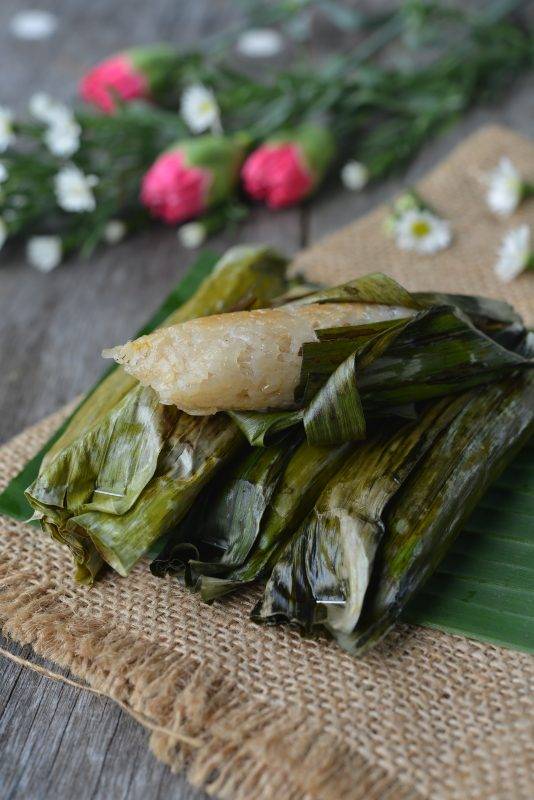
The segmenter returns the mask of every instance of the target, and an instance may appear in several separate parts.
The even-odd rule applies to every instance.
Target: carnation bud
[[[265,203],[272,208],[280,208],[298,203],[310,195],[321,181],[330,163],[334,153],[334,142],[332,136],[325,128],[315,125],[305,125],[298,129],[280,134],[266,141],[253,152],[247,159],[242,170],[242,176],[245,189],[250,196]]]
[[[172,47],[165,45],[154,45],[154,46],[134,48],[111,56],[93,67],[82,79],[79,87],[80,95],[85,102],[93,104],[105,113],[112,113],[115,109],[117,100],[124,103],[142,99],[147,100],[161,98],[176,79],[176,70],[180,62],[180,56]]]
[[[246,142],[243,136],[231,137],[205,135],[177,143],[159,157],[145,175],[142,182],[141,201],[149,209],[153,216],[161,219],[170,224],[180,223],[199,216],[213,206],[228,198],[235,188],[245,152]]]

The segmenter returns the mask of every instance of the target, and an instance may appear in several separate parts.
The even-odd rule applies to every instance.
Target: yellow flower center
[[[416,220],[412,225],[411,229],[412,233],[415,238],[423,238],[427,236],[430,232],[430,226],[428,222],[424,220]]]
[[[206,99],[202,101],[199,105],[199,109],[201,113],[209,113],[211,112],[213,108],[213,104],[211,100]]]

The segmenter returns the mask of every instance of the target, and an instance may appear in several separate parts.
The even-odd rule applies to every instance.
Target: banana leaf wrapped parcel
[[[300,437],[264,448],[255,448],[230,473],[221,486],[213,486],[203,503],[192,509],[151,565],[154,575],[184,572],[188,586],[200,590],[203,599],[209,601],[233,591],[267,574],[288,538],[312,507],[322,489],[348,456],[354,445],[350,442],[334,447],[316,447],[309,445]]]
[[[308,632],[317,626],[329,631],[344,649],[359,655],[375,644],[388,632],[419,588],[433,572],[486,489],[534,432],[534,373],[522,372],[486,387],[430,404],[416,423],[408,423],[388,441],[382,431],[369,438],[326,487],[309,516],[288,543],[270,576],[263,596],[251,614],[259,622],[295,622]],[[411,442],[416,442],[416,458],[410,455]]]
[[[444,396],[490,382],[526,364],[526,359],[507,344],[522,335],[522,325],[508,304],[467,297],[409,293],[386,275],[376,273],[331,289],[318,291],[277,308],[209,317],[175,325],[104,352],[147,386],[153,387],[162,403],[174,404],[192,414],[208,415],[221,411],[229,412],[253,445],[265,445],[286,429],[303,426],[309,445],[330,445],[365,438],[368,418],[388,416],[423,400]]]
[[[141,386],[120,369],[111,374],[78,410],[66,430],[44,460],[38,477],[27,490],[26,495],[45,531],[70,548],[76,567],[76,579],[90,585],[105,561],[124,576],[158,538],[184,515],[202,487],[246,442],[235,425],[228,417],[192,418],[172,407],[161,405],[153,391]],[[199,316],[265,305],[286,290],[285,260],[267,247],[231,249],[221,260],[193,297],[173,314],[164,324],[174,324]]]
[[[150,568],[155,575],[177,574],[208,603],[258,579],[267,583],[251,617],[258,622],[294,622],[306,632],[326,631],[348,650],[359,655],[383,636],[439,562],[482,492],[534,430],[534,348],[521,320],[506,303],[477,297],[409,292],[387,276],[377,272],[333,288],[289,287],[283,259],[267,248],[237,248],[227,254],[196,294],[155,331],[103,353],[120,364],[82,405],[46,459],[26,494],[44,530],[71,549],[78,579],[90,584],[105,562],[125,577],[142,555],[157,552]]]
[[[214,487],[202,507],[193,509],[152,565],[155,574],[183,571],[187,584],[209,602],[260,577],[268,577],[265,593],[251,615],[258,622],[296,622],[308,633],[319,628],[329,631],[343,647],[357,653],[379,640],[395,621],[417,589],[432,572],[482,492],[534,430],[534,377],[530,371],[533,353],[522,323],[506,304],[469,297],[422,295],[402,300],[405,308],[419,301],[423,307],[416,315],[317,331],[317,340],[302,346],[301,377],[294,396],[318,401],[332,377],[346,370],[327,399],[333,412],[326,430],[328,445],[310,444],[312,426],[297,435],[295,420],[304,421],[306,412],[231,412],[259,452],[239,462],[221,485]],[[420,513],[412,536],[400,551],[401,538],[389,510],[411,505]],[[400,587],[395,597],[390,583],[375,594],[379,570],[400,562],[407,569],[396,574]],[[354,388],[358,392],[365,439],[352,428]],[[274,429],[290,437],[266,446],[264,433]],[[450,498],[448,512],[432,495],[438,488]],[[443,480],[426,489],[425,479],[439,474]],[[433,520],[423,512],[431,507],[437,519]],[[284,427],[284,413],[291,423]]]

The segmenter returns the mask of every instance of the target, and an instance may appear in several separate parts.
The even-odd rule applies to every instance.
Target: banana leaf
[[[336,448],[313,447],[304,442],[288,452],[286,459],[281,462],[283,471],[273,491],[259,509],[260,513],[240,530],[236,527],[232,532],[239,542],[239,557],[225,549],[225,540],[212,538],[210,544],[220,548],[218,552],[207,550],[212,559],[207,563],[199,563],[193,559],[199,556],[189,546],[181,546],[179,542],[174,542],[150,565],[154,574],[174,573],[188,561],[189,583],[200,589],[203,600],[209,601],[233,591],[245,584],[251,583],[269,572],[288,539],[312,507],[321,491],[353,449],[351,442]],[[280,447],[265,448],[265,453],[272,453],[275,459]],[[231,484],[225,496],[228,499],[236,484]],[[216,531],[216,524],[222,517],[216,517],[211,530]],[[194,525],[188,525],[190,532],[195,530]]]
[[[135,504],[127,511],[119,515],[88,509],[68,519],[65,526],[68,532],[81,537],[89,537],[104,560],[120,574],[126,576],[140,557],[148,551],[161,535],[175,525],[189,509],[202,489],[246,444],[242,434],[224,415],[196,418],[183,413],[178,415],[177,422],[164,444],[155,475],[146,485]]]
[[[293,306],[307,305],[313,303],[375,303],[396,306],[400,306],[416,310],[427,307],[429,301],[425,296],[420,302],[415,294],[409,292],[393,279],[383,273],[370,273],[359,278],[341,285],[320,290],[308,294],[292,303]]]
[[[104,561],[125,576],[139,557],[167,530],[178,523],[205,484],[244,444],[243,434],[225,414],[212,419],[194,418],[158,403],[154,391],[135,385],[101,416],[98,404],[103,396],[97,391],[75,416],[26,493],[28,501],[42,521],[43,528],[70,548],[75,560],[77,579],[90,584]],[[211,313],[267,303],[285,289],[284,261],[266,248],[237,248],[222,259],[212,274],[180,312],[182,318],[206,310]],[[89,424],[83,427],[85,411]]]
[[[406,423],[398,429],[381,425],[379,430],[364,442],[354,447],[354,452],[329,482],[312,510],[286,548],[274,567],[262,599],[253,612],[253,616],[257,621],[284,620],[299,623],[307,632],[320,623],[335,631],[352,630],[358,619],[373,565],[376,551],[384,531],[383,515],[386,507],[418,464],[461,409],[463,401],[447,399],[430,405],[417,422]]]
[[[305,412],[303,420],[308,440],[320,444],[338,443],[347,440],[365,438],[365,418],[382,416],[398,406],[459,393],[473,387],[489,383],[519,368],[532,368],[534,362],[518,352],[511,351],[477,329],[454,308],[437,306],[422,312],[412,319],[390,327],[376,335],[361,349],[342,362],[313,398]],[[348,333],[345,329],[341,346],[346,347]],[[320,349],[324,343],[320,341],[309,346]],[[327,347],[333,343],[327,338]]]
[[[417,313],[415,317],[372,324],[317,331],[318,340],[304,345],[300,383],[296,391],[296,402],[304,407],[296,410],[266,413],[233,412],[232,416],[252,445],[265,445],[288,430],[303,424],[308,443],[315,445],[333,445],[365,438],[368,420],[373,417],[387,417],[395,414],[398,408],[430,399],[462,392],[475,386],[487,384],[519,368],[531,368],[534,360],[506,346],[517,346],[525,336],[524,328],[513,316],[506,314],[506,305],[496,303],[495,317],[490,319],[491,305],[469,298],[462,303],[477,308],[481,325],[484,320],[492,335],[476,327],[460,308],[452,306],[432,306]]]
[[[180,323],[197,317],[261,306],[266,298],[270,300],[283,293],[286,287],[285,272],[287,260],[267,246],[241,246],[232,248],[216,263],[206,280],[198,286],[194,294],[167,314],[157,325],[150,325],[148,330],[142,329],[137,336],[147,333],[156,328]],[[137,384],[137,380],[128,374],[120,367],[115,367],[83,402],[71,418],[66,428],[44,457],[43,465],[53,458],[57,452],[66,447],[85,431],[104,417]]]
[[[534,433],[534,374],[517,373],[484,389],[479,388],[453,398],[433,402],[412,431],[440,407],[451,418],[405,477],[394,471],[396,484],[388,496],[381,494],[384,483],[380,471],[367,493],[361,489],[361,475],[355,475],[350,488],[342,483],[354,455],[324,491],[312,513],[290,541],[273,570],[263,597],[251,614],[259,622],[297,621],[308,633],[321,627],[329,631],[343,648],[358,656],[377,643],[400,617],[528,650],[534,647],[530,584],[534,573],[528,532],[533,516],[521,516],[521,510],[532,512],[532,496],[508,477],[508,493],[494,489],[471,520],[448,559],[444,557],[467,518],[488,487]],[[366,441],[356,452],[379,451],[379,439]],[[532,448],[517,459],[519,475],[524,476],[520,459],[532,457]],[[337,483],[342,511],[335,516]],[[396,434],[399,443],[411,426]],[[438,576],[425,583],[439,565]],[[499,528],[499,512],[504,520]]]
[[[471,394],[463,409],[394,501],[387,515],[386,532],[360,620],[352,633],[339,639],[341,645],[355,654],[363,653],[384,636],[437,567],[490,483],[496,479],[534,432],[534,376],[523,374]],[[489,553],[493,581],[500,573],[501,586],[506,585],[506,560],[513,549],[508,542],[500,551],[491,537],[486,540],[486,552],[474,572],[483,583],[488,583],[487,560]],[[454,572],[457,577],[471,573],[465,562],[469,558],[470,536],[467,532],[458,539]],[[513,625],[531,625],[525,594],[514,602],[513,592],[506,592],[506,600],[524,619],[511,619]],[[509,588],[526,592],[531,576],[527,567],[517,583]],[[492,532],[491,521],[482,533]],[[496,601],[496,611],[502,602]]]
[[[127,375],[122,369],[114,365],[108,369],[87,394],[72,414],[52,435],[40,450],[11,481],[9,485],[0,495],[0,512],[22,521],[27,520],[32,511],[25,496],[25,490],[36,478],[46,456],[69,427],[84,406],[89,407],[88,400],[95,397],[97,390],[115,374]],[[216,255],[210,251],[205,251],[199,257],[177,286],[171,292],[153,316],[135,336],[150,332],[160,325],[171,313],[181,306],[195,293],[202,283],[212,272],[217,259]],[[121,400],[123,395],[118,393],[117,402]],[[97,401],[94,407],[98,407]]]
[[[183,564],[186,569],[186,581],[191,588],[201,588],[203,574],[217,575],[238,567],[245,561],[258,536],[262,520],[268,509],[287,462],[298,443],[298,438],[291,441],[265,448],[254,448],[231,469],[220,484],[211,486],[185,519],[160,555],[151,565],[152,573],[159,575],[165,574],[169,564],[173,573],[179,571],[180,554],[185,553]],[[210,556],[209,561],[198,560]]]

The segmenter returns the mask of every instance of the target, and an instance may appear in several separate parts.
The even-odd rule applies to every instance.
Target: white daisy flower
[[[4,106],[0,106],[0,152],[5,152],[14,141],[15,137],[13,126],[13,115],[11,111]]]
[[[34,236],[27,242],[26,253],[28,261],[33,267],[42,272],[46,273],[51,271],[57,267],[61,262],[62,256],[62,243],[60,237],[51,235]]]
[[[29,105],[30,113],[38,120],[46,124],[51,125],[64,120],[73,120],[73,113],[69,107],[53,98],[45,92],[37,92],[30,98]]]
[[[189,87],[184,91],[181,100],[181,114],[185,122],[192,132],[197,133],[201,133],[209,129],[220,130],[219,108],[214,95],[212,91],[206,87],[200,84],[196,84]]]
[[[36,41],[48,38],[56,31],[57,25],[57,19],[54,14],[44,10],[32,9],[17,12],[12,18],[9,24],[9,29],[12,35],[21,40]]]
[[[96,207],[96,201],[92,189],[98,183],[98,179],[94,176],[90,175],[86,175],[77,167],[73,165],[69,165],[62,168],[56,175],[54,180],[56,197],[59,206],[64,210],[70,212],[77,213],[93,211]]]
[[[207,236],[207,232],[205,226],[200,222],[193,222],[182,225],[178,230],[178,237],[181,244],[188,249],[196,249],[202,245],[205,241]]]
[[[399,249],[427,254],[432,254],[448,247],[451,241],[451,231],[448,223],[431,212],[423,209],[409,209],[398,217],[395,222],[394,234]]]
[[[508,157],[503,157],[496,168],[487,176],[486,181],[488,185],[488,191],[486,196],[486,200],[489,207],[495,214],[502,216],[509,216],[516,210],[520,203],[523,195],[523,183],[520,173]]]
[[[8,171],[5,165],[1,161],[0,163],[0,184],[1,184],[7,181],[9,176]]]
[[[81,128],[74,118],[57,118],[47,129],[43,137],[45,143],[51,153],[59,157],[66,158],[70,157],[79,149],[80,143]]]
[[[283,38],[276,30],[267,28],[261,29],[251,29],[242,33],[239,37],[237,43],[237,50],[241,55],[252,58],[267,58],[272,57],[280,53],[283,48]]]
[[[8,237],[8,229],[6,223],[2,217],[0,217],[0,248],[1,250],[6,241]]]
[[[497,261],[494,270],[497,277],[503,282],[507,283],[512,281],[525,270],[534,267],[534,255],[531,249],[531,233],[528,224],[524,224],[507,232],[504,236],[500,245]]]
[[[361,191],[365,186],[369,179],[369,172],[366,166],[361,162],[354,160],[349,160],[342,168],[340,174],[342,184],[348,189],[352,191]]]
[[[111,245],[117,244],[123,240],[126,234],[127,230],[125,223],[121,220],[116,219],[108,221],[104,231],[104,238],[105,242]]]

